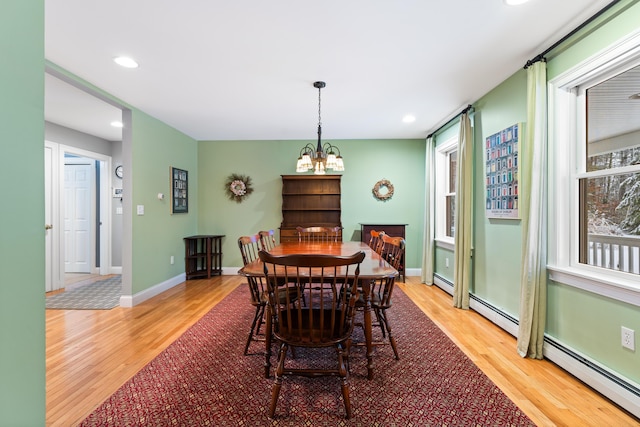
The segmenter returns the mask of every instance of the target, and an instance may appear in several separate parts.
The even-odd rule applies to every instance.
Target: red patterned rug
[[[299,377],[288,377],[284,379],[274,421],[267,418],[272,380],[263,378],[263,343],[254,342],[251,348],[252,354],[243,357],[244,344],[253,314],[247,286],[241,285],[117,391],[82,422],[81,426],[401,426],[528,426],[534,425],[522,411],[498,389],[410,299],[397,288],[393,307],[389,312],[401,359],[396,361],[389,346],[376,347],[374,378],[368,381],[364,347],[353,346],[350,380],[353,417],[345,421],[338,379],[332,377],[311,379]],[[296,360],[312,359],[316,363],[321,357],[296,349]],[[353,340],[362,340],[362,333],[357,329]]]

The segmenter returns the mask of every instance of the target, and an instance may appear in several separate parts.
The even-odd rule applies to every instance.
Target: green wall
[[[132,295],[184,273],[184,247],[183,238],[197,233],[197,226],[199,199],[198,168],[197,154],[198,146],[196,141],[161,122],[135,109],[132,113],[132,174],[130,184],[133,188],[131,196],[132,236]],[[171,190],[170,167],[187,170],[189,174],[189,213],[171,214]],[[137,215],[137,205],[144,205],[144,215]],[[158,193],[163,193],[165,197],[162,201],[158,199]],[[174,256],[175,263],[170,265],[170,256]]]
[[[568,285],[549,281],[548,290],[548,304],[546,333],[550,336],[607,367],[640,384],[640,355],[637,342],[635,353],[620,346],[620,327],[625,326],[636,331],[636,341],[640,330],[640,307],[593,294]],[[559,53],[549,56],[548,65],[548,79],[552,79],[629,34],[640,30],[640,3],[636,1],[623,1],[615,8],[614,13],[601,20],[605,26],[590,31],[578,41],[565,48]]]
[[[522,232],[521,220],[487,219],[485,211],[485,177],[484,154],[485,138],[514,124],[526,122],[526,74],[522,69],[473,105],[476,107],[474,136],[474,243],[474,272],[473,289],[475,294],[482,299],[488,301],[512,316],[517,317],[519,312]]]
[[[308,141],[200,141],[198,150],[199,210],[198,231],[205,234],[226,234],[223,244],[223,267],[240,267],[242,263],[236,241],[239,236],[255,233],[263,229],[278,229],[282,220],[281,207],[281,175],[295,174],[295,165],[300,150]],[[342,174],[342,220],[345,240],[360,240],[360,222],[407,223],[407,268],[419,268],[422,249],[424,207],[424,176],[425,141],[413,140],[331,140],[331,143],[338,146],[345,161],[345,170]],[[233,173],[247,175],[252,179],[254,192],[240,204],[226,198],[224,184],[227,177]],[[384,178],[389,180],[394,186],[394,196],[386,202],[376,201],[371,191],[376,182]]]
[[[474,130],[474,269],[471,290],[476,296],[516,318],[519,316],[520,270],[522,243],[522,229],[520,220],[499,220],[486,218],[484,203],[484,138],[516,123],[526,122],[526,71],[521,69],[475,103]],[[590,358],[599,364],[635,382],[640,384],[640,353],[623,349],[620,344],[620,325],[640,331],[640,307],[597,295],[565,284],[548,281],[548,304],[546,334],[562,344]],[[585,28],[584,36],[548,55],[548,78],[550,79],[567,70],[628,34],[640,30],[640,4],[636,1],[621,1],[608,15],[601,17],[598,21],[602,28]],[[436,252],[435,272],[452,281],[454,271],[445,267],[444,258],[453,256],[452,252],[438,247]],[[436,141],[443,141],[452,133],[452,126],[437,136]]]
[[[3,64],[0,71],[0,138],[2,149],[0,168],[4,183],[2,208],[0,212],[0,426],[34,426],[45,425],[45,353],[44,286],[45,255],[44,246],[44,2],[34,0],[7,0],[0,3],[0,49]]]

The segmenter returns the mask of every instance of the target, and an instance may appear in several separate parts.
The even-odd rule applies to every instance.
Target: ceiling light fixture
[[[119,128],[123,128],[123,123],[119,121],[113,121],[109,124],[113,127]]]
[[[317,147],[314,149],[313,145],[309,143],[302,148],[297,161],[296,172],[301,173],[313,170],[315,175],[324,175],[327,169],[341,172],[345,170],[343,160],[340,154],[340,150],[335,146],[327,142],[323,145],[321,141],[321,89],[325,87],[327,83],[320,81],[316,81],[312,85],[318,89],[318,124],[317,135],[318,133]],[[337,150],[338,154],[336,155],[334,150]]]
[[[126,68],[138,68],[138,63],[134,60],[128,57],[124,57],[123,56],[119,57],[115,57],[113,60],[119,65]]]
[[[529,1],[530,0],[504,0],[504,2],[506,5],[513,6],[521,5]]]
[[[409,115],[405,115],[402,120],[404,124],[405,123],[411,123],[415,122],[416,118],[414,115],[408,114]]]

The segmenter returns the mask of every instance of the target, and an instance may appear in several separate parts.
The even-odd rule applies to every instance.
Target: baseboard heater
[[[543,351],[544,357],[551,361],[637,417],[640,417],[640,385],[639,385],[608,370],[600,365],[545,334]],[[518,320],[512,316],[478,297],[470,293],[470,308],[491,321],[504,330],[516,337],[518,332]],[[440,275],[434,274],[434,284],[453,296],[453,283]]]

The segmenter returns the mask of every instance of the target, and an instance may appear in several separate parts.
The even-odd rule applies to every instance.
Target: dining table
[[[373,358],[372,325],[371,290],[371,283],[376,280],[394,277],[398,276],[398,271],[388,263],[385,259],[370,248],[366,243],[353,241],[337,242],[284,242],[277,245],[268,252],[274,255],[305,254],[319,254],[343,256],[348,256],[361,251],[365,252],[365,258],[360,265],[359,280],[364,300],[363,325],[365,339],[367,363],[367,378],[372,380],[374,367]],[[239,274],[248,277],[264,277],[264,266],[260,258],[249,263],[239,270]],[[270,364],[270,349],[266,349],[265,376],[269,378]],[[271,340],[265,340],[268,346]],[[266,335],[272,332],[266,330]]]

